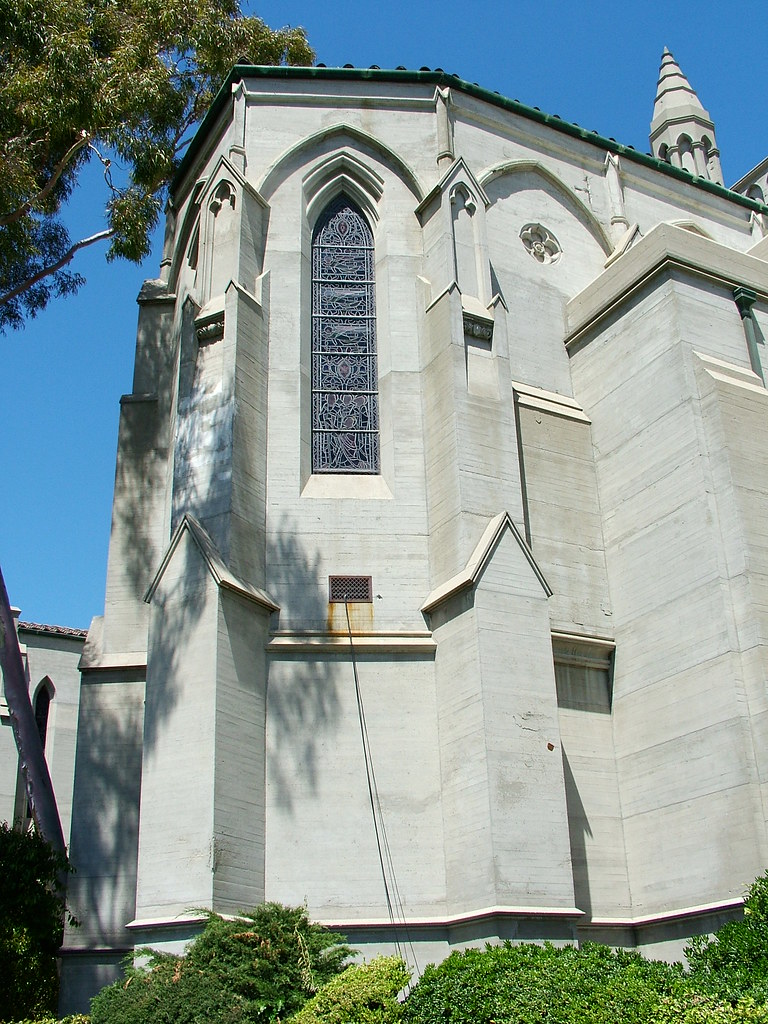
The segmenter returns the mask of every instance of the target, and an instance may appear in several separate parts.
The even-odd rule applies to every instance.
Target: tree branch
[[[90,144],[92,137],[83,129],[78,140],[70,148],[55,167],[49,180],[40,192],[17,209],[4,216],[0,216],[0,227],[8,226],[15,223],[30,212],[35,205],[45,200],[57,183],[68,164],[80,149],[84,146]]]
[[[57,272],[69,263],[79,250],[96,243],[110,238],[115,235],[114,229],[105,229],[72,245],[62,258],[55,263],[31,276],[11,290],[0,296],[0,305],[6,304],[27,290],[46,277]]]

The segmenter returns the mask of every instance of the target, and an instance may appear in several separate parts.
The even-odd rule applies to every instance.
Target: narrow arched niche
[[[686,135],[682,135],[678,140],[678,151],[680,163],[682,168],[692,174],[697,174],[691,138]]]

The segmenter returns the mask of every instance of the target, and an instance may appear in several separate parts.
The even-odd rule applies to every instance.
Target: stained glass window
[[[367,222],[358,208],[343,195],[331,202],[319,219],[314,231],[312,249],[313,274],[312,287],[312,420],[313,472],[377,473],[379,469],[378,406],[373,237]]]

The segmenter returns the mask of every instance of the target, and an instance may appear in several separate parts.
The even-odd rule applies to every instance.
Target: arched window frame
[[[51,679],[47,676],[40,681],[35,693],[33,704],[35,719],[42,745],[45,749],[50,714],[50,710],[54,695],[54,688]]]
[[[345,192],[339,192],[329,200],[317,216],[312,234],[311,362],[312,400],[312,473],[375,474],[380,473],[380,454],[375,282],[375,258],[373,230],[359,204]]]

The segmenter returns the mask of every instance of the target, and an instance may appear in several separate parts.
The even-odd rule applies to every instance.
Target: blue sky
[[[768,154],[768,117],[760,42],[766,10],[764,3],[747,0],[734,9],[707,0],[697,3],[580,2],[491,0],[480,5],[447,0],[394,5],[368,0],[301,0],[291,3],[270,2],[246,5],[273,27],[296,23],[305,26],[320,63],[440,68],[645,151],[662,48],[668,45],[714,120],[726,183],[731,184]],[[0,489],[0,561],[12,603],[20,605],[24,620],[85,627],[103,608],[120,394],[130,391],[136,324],[136,299],[143,278],[158,275],[158,246],[142,267],[105,263],[103,249],[88,250],[76,265],[89,281],[76,297],[58,301],[22,331],[0,336],[0,427],[3,479]],[[68,218],[74,236],[83,237],[101,228],[106,193],[96,167],[79,188]]]

